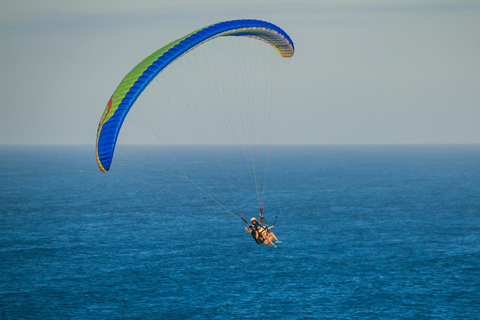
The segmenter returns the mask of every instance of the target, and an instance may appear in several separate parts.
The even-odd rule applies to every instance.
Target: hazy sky
[[[290,63],[285,98],[286,112],[281,114],[282,140],[287,143],[352,144],[443,143],[480,143],[480,2],[463,0],[369,1],[365,0],[289,1],[276,0],[236,1],[205,0],[199,1],[165,1],[161,0],[111,1],[0,0],[0,144],[94,144],[97,125],[109,97],[122,78],[135,64],[160,47],[194,30],[213,23],[233,19],[249,18],[266,20],[282,27],[294,40],[296,51]]]

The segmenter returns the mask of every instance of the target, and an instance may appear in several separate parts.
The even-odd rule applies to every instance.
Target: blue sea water
[[[274,231],[282,242],[275,248],[257,245],[234,217],[113,173],[102,174],[96,166],[93,148],[80,146],[0,146],[0,319],[366,319],[480,319],[480,145],[470,146],[303,146],[274,148],[268,179],[269,201],[265,204],[265,215],[270,224],[278,216]]]

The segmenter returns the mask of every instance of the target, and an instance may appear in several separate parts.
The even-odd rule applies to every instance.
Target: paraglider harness
[[[268,240],[269,230],[267,226],[264,226],[259,223],[250,225],[244,218],[242,218],[245,223],[247,224],[249,229],[251,230],[251,234],[253,238],[258,245],[265,244],[269,244]],[[263,216],[263,207],[260,207],[261,223],[266,223],[266,219]],[[277,218],[277,215],[274,222],[272,226],[274,226]]]

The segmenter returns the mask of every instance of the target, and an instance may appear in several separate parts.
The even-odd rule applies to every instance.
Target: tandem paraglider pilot
[[[274,233],[270,231],[274,226],[267,227],[262,225],[266,221],[263,215],[261,210],[260,215],[261,218],[259,222],[257,222],[256,218],[252,217],[250,221],[251,223],[248,228],[246,226],[245,231],[251,234],[254,239],[259,245],[262,244],[270,245],[276,248],[277,247],[273,240],[275,239],[276,243],[282,243],[277,238]]]

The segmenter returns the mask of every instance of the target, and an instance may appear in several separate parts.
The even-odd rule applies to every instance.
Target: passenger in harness
[[[271,227],[261,226],[266,221],[263,216],[262,211],[260,213],[261,221],[257,222],[255,217],[250,219],[251,225],[247,228],[246,226],[245,231],[251,234],[254,239],[259,245],[262,244],[271,245],[276,248],[276,246],[273,241],[274,238],[278,244],[282,242],[277,239],[274,233],[269,231],[269,230],[275,226],[273,224]]]

